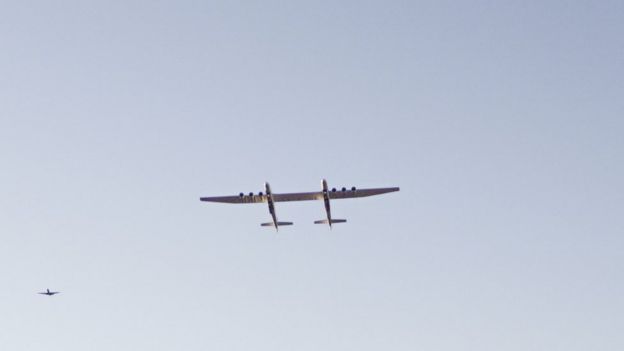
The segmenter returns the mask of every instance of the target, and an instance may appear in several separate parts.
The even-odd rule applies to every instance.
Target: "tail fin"
[[[340,223],[345,223],[346,221],[346,219],[332,219],[331,222],[331,224]],[[322,219],[324,220],[319,220],[313,222],[316,224],[329,224],[329,221],[326,219]]]
[[[278,227],[279,226],[282,226],[293,225],[293,222],[277,222]],[[272,222],[268,222],[266,223],[262,223],[261,226],[274,226],[274,223]]]

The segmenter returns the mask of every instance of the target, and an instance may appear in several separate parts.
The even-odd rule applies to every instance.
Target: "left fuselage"
[[[270,213],[272,217],[273,223],[276,229],[278,228],[278,225],[275,210],[273,198],[271,190],[269,183],[265,183],[265,190],[267,198],[267,201]]]
[[[328,223],[331,228],[331,217],[330,200],[328,187],[327,182],[324,178],[322,181],[322,189],[324,201],[324,206],[325,206]]]

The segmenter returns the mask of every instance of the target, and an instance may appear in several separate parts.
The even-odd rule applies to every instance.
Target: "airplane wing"
[[[341,191],[342,190],[330,191],[328,193],[330,199],[341,199],[363,197],[378,195],[390,192],[399,191],[399,187],[395,187],[391,188],[377,188],[349,190]],[[273,194],[273,198],[275,202],[296,201],[319,200],[324,200],[323,192],[307,192],[305,193],[295,193]]]
[[[306,192],[304,193],[293,193],[273,194],[273,200],[276,202],[299,201],[316,200],[323,200],[323,192]]]
[[[201,197],[199,200],[207,202],[214,202],[235,204],[264,203],[268,201],[267,196],[265,195],[250,195],[252,196],[246,195],[240,196],[230,196],[208,197]],[[323,195],[322,192],[312,192],[308,193],[295,193],[273,194],[273,199],[275,202],[294,201],[317,200],[323,199]]]
[[[340,191],[342,190],[328,191],[330,199],[339,199],[363,197],[378,195],[390,192],[399,191],[399,187],[395,187],[391,188],[377,188],[350,190]],[[202,197],[200,199],[201,201],[237,204],[246,203],[260,203],[267,202],[267,195],[240,195],[238,196]],[[323,200],[323,192],[305,192],[303,193],[291,193],[273,194],[273,201],[277,202],[298,201],[319,200]]]
[[[212,202],[226,203],[235,204],[259,203],[267,202],[267,195],[246,195],[240,196],[230,196],[208,197],[201,197],[199,201]]]
[[[401,189],[398,187],[393,187],[389,188],[377,188],[361,189],[341,191],[342,190],[332,191],[328,192],[330,199],[342,199],[351,198],[364,197],[378,195],[391,192],[399,191]]]

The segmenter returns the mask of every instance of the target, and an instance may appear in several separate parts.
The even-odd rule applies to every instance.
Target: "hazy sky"
[[[25,1],[4,3],[0,15],[0,350],[441,350],[624,350],[624,164],[624,2],[620,1],[337,1]],[[322,202],[277,203],[278,218],[296,223],[277,232],[258,225],[269,220],[267,205],[201,204],[199,197],[261,191],[263,182],[270,181],[274,192],[316,191],[324,177],[335,187],[401,186],[401,192],[366,199],[333,201],[332,213],[349,221],[330,229],[312,222],[325,217]],[[51,298],[35,294],[47,288],[63,292]]]

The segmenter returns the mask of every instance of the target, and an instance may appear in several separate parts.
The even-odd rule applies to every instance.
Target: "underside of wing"
[[[273,194],[273,199],[275,202],[298,201],[319,200],[323,200],[323,192],[306,192],[304,193],[293,193]]]
[[[231,196],[209,197],[201,197],[200,200],[207,202],[214,202],[236,204],[261,203],[268,201],[266,195],[240,195],[236,196]]]
[[[372,196],[377,195],[398,191],[401,189],[397,187],[392,187],[390,188],[375,188],[365,189],[347,190],[339,191],[341,190],[332,191],[328,192],[330,199],[339,199],[352,198]]]

